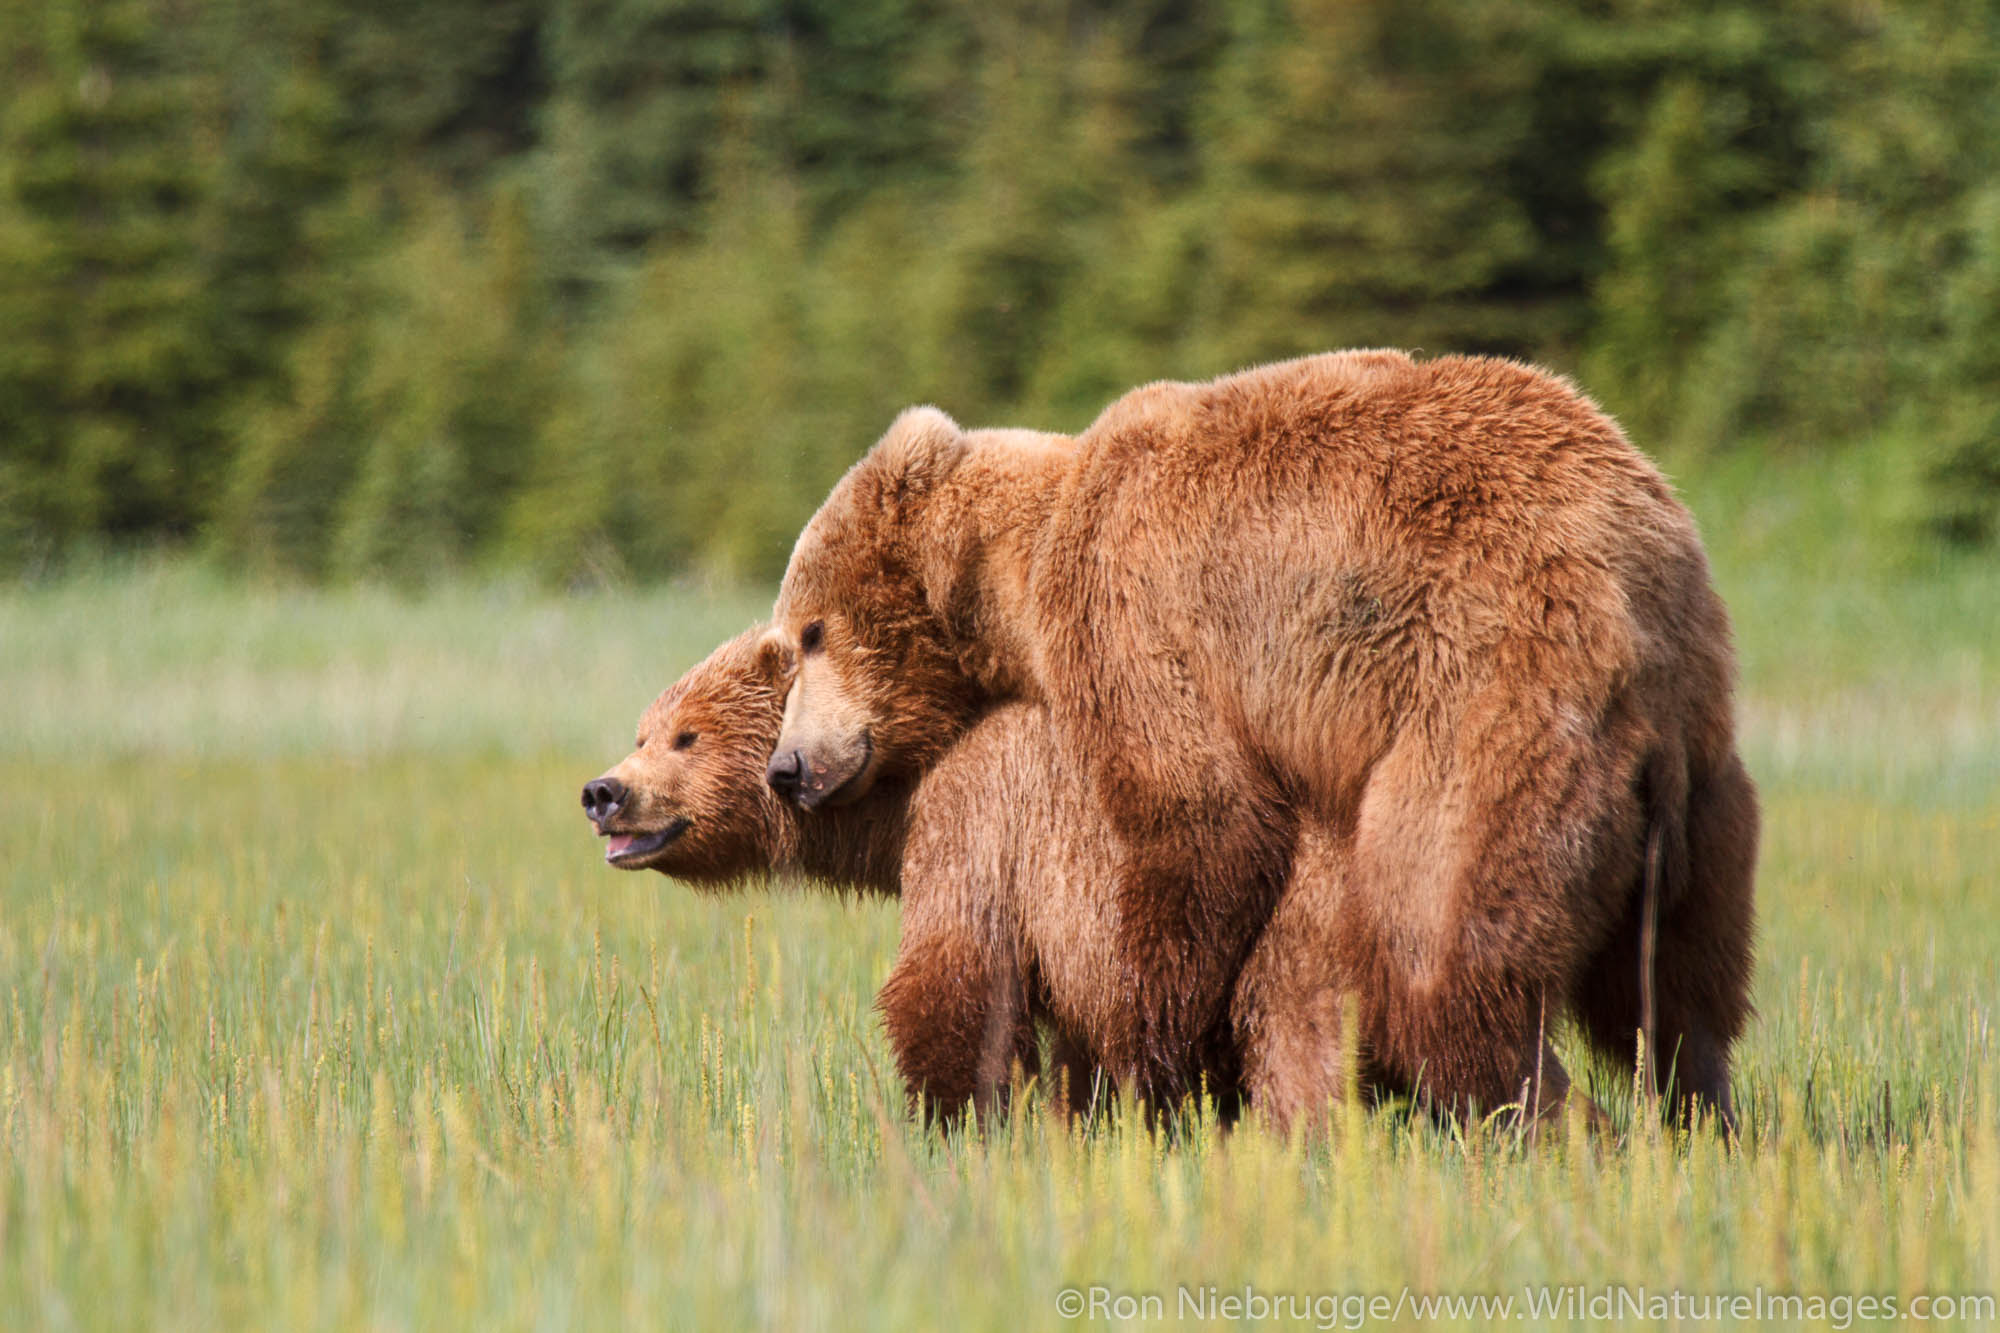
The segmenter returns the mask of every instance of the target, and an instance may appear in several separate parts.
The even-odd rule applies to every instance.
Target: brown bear
[[[937,763],[957,718],[1015,697],[1043,705],[1064,761],[1088,772],[1092,803],[1117,835],[1116,951],[1144,1026],[1142,1056],[1164,1072],[1217,1040],[1239,973],[1291,1034],[1266,1049],[1325,1048],[1328,1015],[1353,1002],[1366,1059],[1460,1112],[1507,1103],[1532,1084],[1560,1106],[1567,1079],[1548,1059],[1546,1031],[1569,1010],[1596,1044],[1629,1064],[1642,1028],[1683,1106],[1729,1115],[1729,1051],[1747,1016],[1757,803],[1733,744],[1731,632],[1692,522],[1656,469],[1567,381],[1503,359],[1358,351],[1301,358],[1197,384],[1155,383],[1120,398],[1069,448],[965,433],[936,409],[911,409],[842,481],[799,538],[774,613],[781,640],[799,659],[769,780],[807,808],[836,806]],[[1312,864],[1280,908],[1280,892],[1309,848]]]
[[[584,810],[605,840],[605,860],[621,870],[653,869],[700,888],[725,887],[770,874],[790,874],[835,887],[901,895],[902,929],[897,961],[878,1001],[914,1104],[945,1118],[967,1103],[990,1107],[1015,1062],[1036,1071],[1035,1023],[1047,1025],[1071,1110],[1081,1110],[1137,1072],[1141,1024],[1125,989],[1112,889],[1118,874],[1116,838],[1092,806],[1083,774],[1059,766],[1047,716],[1033,704],[1002,704],[982,718],[914,786],[886,778],[856,800],[811,816],[776,798],[764,780],[765,758],[778,737],[789,670],[761,627],[722,645],[655,700],[641,719],[633,753],[583,789]],[[1317,1032],[1339,1032],[1340,1014],[1292,1002],[1281,985],[1294,961],[1280,946],[1298,932],[1273,929],[1250,958],[1234,1002],[1234,1043],[1192,1054],[1167,1090],[1135,1083],[1134,1091],[1156,1103],[1163,1092],[1199,1086],[1229,1118],[1243,1094],[1282,1129],[1344,1078]],[[1300,850],[1300,876],[1312,874],[1329,854],[1309,837]],[[1286,900],[1317,904],[1319,892],[1303,886]]]
[[[697,886],[724,886],[769,873],[790,873],[833,885],[902,895],[898,958],[878,1002],[914,1103],[946,1118],[969,1102],[990,1107],[1016,1061],[1031,1073],[1037,1068],[1036,1022],[1048,1024],[1072,1109],[1082,1109],[1135,1063],[1136,1017],[1118,993],[1110,917],[1115,841],[1089,808],[1083,777],[1057,769],[1046,716],[1032,705],[1004,705],[979,720],[917,784],[883,780],[860,799],[809,818],[765,784],[765,761],[778,736],[790,671],[761,626],[726,643],[659,696],[642,717],[633,753],[583,789],[584,809],[606,841],[605,859],[616,868],[656,870]],[[1227,1059],[1189,1072],[1227,1105],[1236,1092],[1236,1062]]]

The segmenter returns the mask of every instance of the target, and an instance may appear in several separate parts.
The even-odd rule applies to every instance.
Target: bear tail
[[[1638,976],[1641,1039],[1636,1074],[1641,1088],[1653,1088],[1657,1027],[1657,946],[1661,908],[1674,906],[1685,892],[1689,877],[1687,822],[1689,783],[1685,754],[1660,749],[1651,756],[1642,775],[1647,826],[1641,886]]]

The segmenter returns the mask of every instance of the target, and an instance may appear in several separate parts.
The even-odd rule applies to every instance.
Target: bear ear
[[[760,635],[755,645],[752,657],[753,668],[758,678],[774,687],[784,685],[793,673],[795,656],[783,634],[774,625]]]
[[[950,416],[933,406],[912,407],[900,413],[870,454],[870,465],[883,476],[891,497],[900,502],[925,496],[947,478],[965,456],[968,448],[964,432]]]

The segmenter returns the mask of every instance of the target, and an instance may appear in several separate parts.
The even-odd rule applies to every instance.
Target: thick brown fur
[[[1083,770],[1120,846],[1114,987],[1133,997],[1142,1021],[1141,1059],[1164,1078],[1226,1029],[1232,991],[1258,1000],[1238,1013],[1265,1050],[1327,1049],[1329,1015],[1353,1005],[1366,1063],[1460,1113],[1533,1096],[1553,1109],[1567,1086],[1545,1034],[1569,1010],[1595,1043],[1630,1063],[1642,1018],[1638,966],[1645,847],[1658,844],[1656,1068],[1684,1099],[1728,1116],[1729,1049],[1747,1017],[1757,803],[1733,744],[1731,633],[1691,520],[1656,470],[1567,381],[1506,360],[1367,352],[1303,358],[1199,384],[1155,383],[1115,401],[1070,449],[965,435],[934,409],[913,410],[849,473],[801,537],[776,608],[781,643],[804,652],[782,738],[851,800],[878,774],[921,771],[939,751],[903,741],[907,720],[1022,697],[1045,705],[1059,747]],[[1338,1063],[1285,1056],[1270,1075],[1298,1084],[1267,1099],[1301,1108],[1337,1090],[1309,1071]],[[1278,905],[1296,854],[1304,872]]]

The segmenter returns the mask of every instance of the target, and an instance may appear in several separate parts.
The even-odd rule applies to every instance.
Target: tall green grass
[[[1101,1287],[1100,1308],[1181,1321],[1180,1286],[1212,1301],[1243,1290],[1305,1298],[1308,1319],[1248,1319],[1259,1328],[1391,1323],[1341,1298],[1381,1294],[1405,1324],[1429,1293],[1511,1296],[1534,1284],[1828,1296],[1991,1293],[2000,1283],[2000,1087],[1992,1029],[2000,967],[2000,572],[1883,542],[1866,453],[1754,475],[1709,468],[1687,478],[1742,640],[1745,750],[1766,798],[1756,1023],[1739,1052],[1740,1147],[1631,1131],[1622,1070],[1586,1071],[1628,1129],[1615,1139],[1440,1129],[1397,1110],[1336,1109],[1317,1143],[1288,1145],[1251,1126],[1225,1136],[1197,1117],[1155,1137],[1128,1114],[1070,1128],[1031,1094],[1007,1120],[949,1141],[909,1123],[870,1001],[894,950],[895,906],[779,888],[722,898],[603,868],[575,804],[578,785],[619,754],[651,693],[768,603],[762,592],[695,588],[563,597],[505,584],[457,584],[420,595],[244,588],[180,563],[112,569],[0,594],[0,1324],[8,1328],[1060,1327],[1063,1289]],[[1494,1316],[1463,1310],[1437,1322],[1484,1328]],[[1537,1323],[1588,1323],[1585,1306]]]

